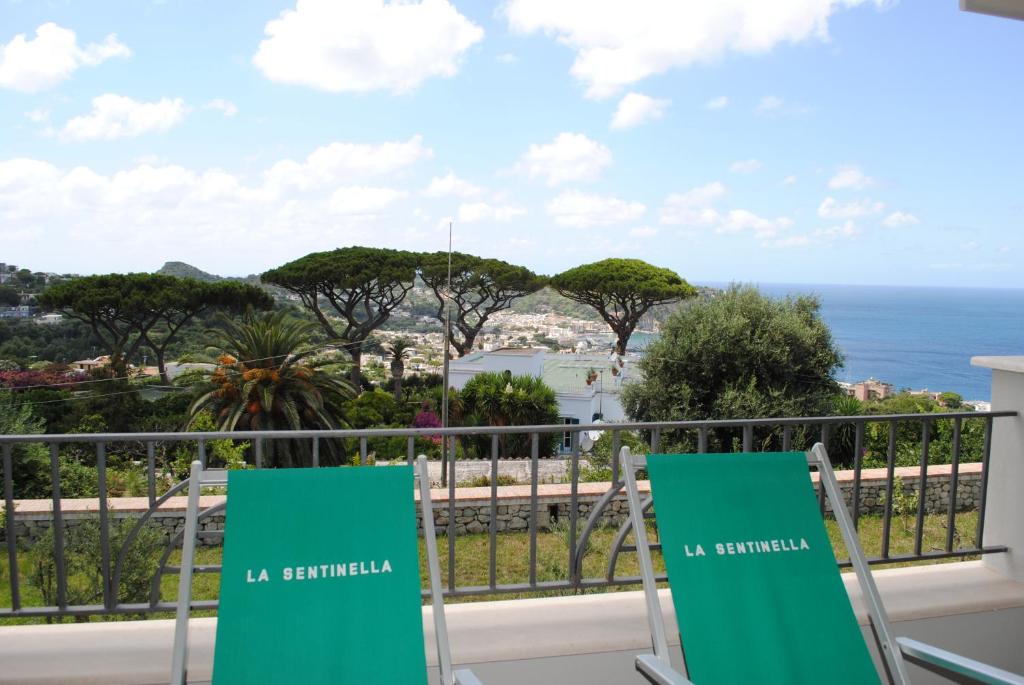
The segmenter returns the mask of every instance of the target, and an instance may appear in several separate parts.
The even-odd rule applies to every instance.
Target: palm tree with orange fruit
[[[224,352],[218,359],[218,365],[190,407],[192,421],[203,412],[211,413],[219,431],[334,429],[347,427],[342,417],[341,404],[357,394],[348,379],[332,375],[317,367],[312,357],[316,351],[309,343],[310,336],[317,328],[314,323],[291,318],[285,310],[259,315],[249,312],[240,322],[222,316],[224,328],[213,332]],[[308,439],[276,439],[266,441],[263,454],[271,466],[296,466],[311,463],[312,441]],[[344,456],[340,440],[320,440],[320,456],[322,463],[344,463]]]

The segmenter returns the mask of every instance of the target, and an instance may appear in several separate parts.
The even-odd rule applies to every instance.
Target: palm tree
[[[403,337],[399,337],[384,346],[385,351],[390,355],[390,367],[393,380],[393,392],[396,402],[402,402],[402,381],[404,374],[405,366],[405,362],[412,350],[414,343],[411,339]]]
[[[463,411],[467,414],[474,414],[489,426],[538,425],[558,423],[558,406],[554,391],[539,378],[531,376],[513,376],[509,371],[501,373],[484,372],[476,375],[466,384],[461,393],[461,400],[464,405]],[[502,455],[507,456],[527,450],[528,440],[524,435],[512,434],[503,436],[499,439]],[[542,452],[546,454],[556,439],[556,434],[550,434],[550,445],[543,444],[546,437],[542,436]]]
[[[355,390],[346,379],[330,375],[317,367],[310,358],[314,351],[308,344],[309,337],[317,328],[314,323],[289,318],[286,311],[257,315],[250,312],[240,322],[221,316],[225,329],[212,332],[225,352],[218,359],[219,365],[210,375],[208,384],[190,407],[191,424],[203,412],[210,411],[219,430],[290,430],[343,428],[341,404],[355,395]],[[266,443],[265,455],[271,465],[290,466],[311,462],[311,440],[271,440]],[[339,440],[320,440],[320,452],[323,463],[341,463],[344,457]]]

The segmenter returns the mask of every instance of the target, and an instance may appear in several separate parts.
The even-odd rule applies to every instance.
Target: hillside
[[[186,263],[177,261],[171,261],[165,263],[155,274],[174,276],[182,278],[189,278],[206,282],[213,282],[225,280],[223,277],[208,273]]]

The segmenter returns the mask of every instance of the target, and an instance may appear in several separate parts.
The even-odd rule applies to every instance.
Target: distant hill
[[[235,281],[263,288],[276,299],[283,302],[289,300],[289,294],[283,289],[273,285],[261,283],[260,274],[251,274],[247,276],[222,276],[211,274],[184,262],[173,261],[166,263],[155,273],[183,278],[189,278],[205,282]]]
[[[193,266],[183,262],[175,261],[171,261],[165,263],[156,273],[162,275],[166,275],[184,278],[189,278],[206,282],[213,282],[225,280],[223,277],[205,272]]]

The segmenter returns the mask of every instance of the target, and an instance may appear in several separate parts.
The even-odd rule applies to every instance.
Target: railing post
[[[1008,547],[1008,553],[982,555],[986,566],[1013,580],[1024,581],[1024,527],[1020,523],[1024,518],[1024,498],[1020,498],[1020,490],[1024,485],[1024,356],[1006,357],[974,357],[971,361],[972,365],[992,369],[992,411],[1015,411],[1019,414],[1012,418],[1003,418],[996,422],[987,445],[990,449],[983,481],[988,490],[983,495],[984,509],[978,514],[984,518],[983,541],[984,546],[1001,545]]]

